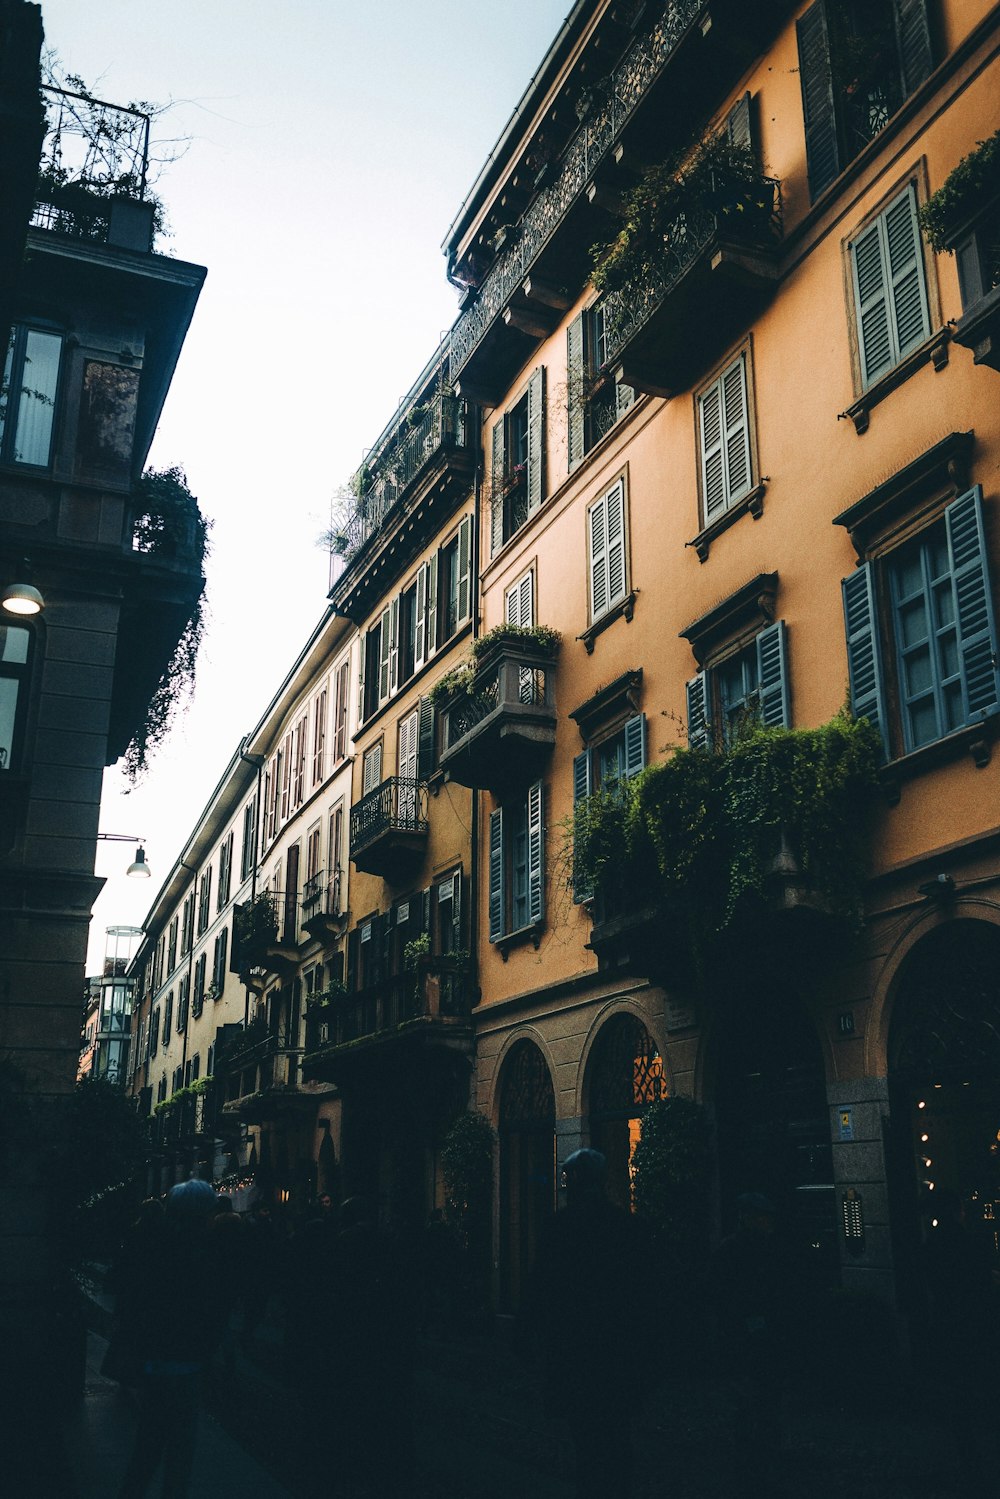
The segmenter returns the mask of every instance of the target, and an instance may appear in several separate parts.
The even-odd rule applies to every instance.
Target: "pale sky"
[[[105,925],[139,923],[243,734],[255,725],[324,609],[328,560],[314,542],[327,523],[329,496],[354,471],[457,313],[456,294],[447,282],[440,243],[489,152],[570,8],[570,0],[506,0],[501,10],[460,0],[383,0],[383,4],[304,0],[41,0],[47,45],[103,99],[178,101],[160,131],[193,136],[190,148],[159,182],[173,232],[169,253],[208,266],[208,276],[150,456],[154,466],[181,465],[213,526],[208,570],[209,626],[194,700],[138,789],[125,796],[117,769],[106,773],[101,825],[105,831],[142,835],[153,875],[149,881],[127,880],[128,846],[99,843],[96,871],[109,879],[95,910],[87,972],[101,965]]]

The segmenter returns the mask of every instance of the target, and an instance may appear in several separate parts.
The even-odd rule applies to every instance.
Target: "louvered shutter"
[[[392,600],[389,612],[389,695],[393,694],[398,690],[399,672],[399,597]]]
[[[388,700],[390,689],[390,641],[391,637],[390,620],[390,610],[386,609],[382,614],[378,628],[378,654],[379,670],[378,703],[381,704]]]
[[[536,924],[542,921],[544,913],[544,835],[543,814],[544,802],[542,781],[538,781],[529,788],[527,800],[528,846],[528,905],[529,923]]]
[[[607,514],[605,501],[602,497],[589,511],[590,593],[591,621],[598,620],[609,608],[608,575]]]
[[[491,555],[495,555],[503,545],[504,535],[503,517],[504,511],[503,491],[505,464],[505,432],[506,418],[502,415],[496,422],[492,430],[491,487]]]
[[[893,365],[893,355],[889,321],[889,308],[879,220],[864,231],[851,246],[857,320],[863,382],[866,387]]]
[[[800,82],[802,94],[808,175],[811,198],[815,200],[834,180],[840,172],[840,153],[834,97],[828,22],[824,0],[817,0],[797,23]]]
[[[711,745],[711,728],[707,672],[699,672],[686,686],[688,729],[688,746],[693,749],[709,749]]]
[[[435,553],[427,565],[426,604],[426,656],[429,660],[437,648],[437,601],[439,566],[439,554]]]
[[[894,0],[894,7],[899,54],[905,94],[909,95],[928,77],[933,67],[933,53],[927,0]]]
[[[506,622],[514,626],[530,628],[534,623],[533,574],[530,570],[506,594]]]
[[[427,597],[428,565],[424,564],[419,569],[416,580],[414,607],[414,671],[418,669],[424,664],[427,654]]]
[[[469,620],[471,605],[471,551],[472,517],[467,515],[460,524],[458,535],[457,560],[457,624],[461,624]]]
[[[850,245],[863,382],[866,388],[923,341],[929,331],[929,318],[914,188],[910,187]]]
[[[930,329],[915,189],[911,186],[885,211],[885,243],[891,289],[891,301],[896,359],[901,359],[928,336]]]
[[[722,392],[721,381],[717,381],[699,397],[701,466],[704,519],[706,526],[726,508],[726,492],[722,414]]]
[[[946,510],[947,531],[953,571],[953,584],[967,722],[1000,710],[1000,681],[997,669],[997,638],[986,553],[981,488],[977,486],[953,502]]]
[[[489,888],[488,897],[489,919],[489,942],[496,942],[505,934],[506,924],[503,835],[503,813],[501,808],[497,808],[490,814],[489,829]]]
[[[422,780],[428,779],[435,767],[435,741],[436,717],[434,704],[430,698],[421,698],[419,708],[419,736],[418,777]]]
[[[630,778],[636,775],[645,767],[647,754],[647,730],[645,714],[640,713],[627,720],[624,726],[624,777]]]
[[[631,406],[635,400],[635,391],[633,387],[620,382],[616,387],[616,415],[619,419]]]
[[[752,481],[746,370],[746,356],[742,354],[721,376],[723,417],[725,428],[725,450],[726,502],[727,506],[739,499],[752,487]]]
[[[581,313],[570,324],[567,331],[567,447],[568,469],[571,473],[584,455],[586,446],[585,429],[586,404],[584,388],[585,372],[585,353],[584,332],[585,314]]]
[[[575,757],[573,763],[573,792],[574,812],[581,804],[591,793],[591,755],[589,751],[585,751]],[[580,903],[591,899],[594,893],[592,886],[585,881],[574,856],[573,876],[573,902]],[[574,842],[574,855],[576,851]]]
[[[382,744],[380,740],[365,755],[363,763],[363,795],[373,790],[381,783],[382,749]]]
[[[760,696],[760,720],[766,727],[791,728],[787,658],[787,634],[784,622],[779,620],[759,633],[756,639],[757,666]]]
[[[544,427],[544,366],[539,366],[532,374],[528,389],[528,457],[527,488],[528,514],[532,513],[541,506],[544,495],[545,432]]]
[[[419,710],[415,710],[400,721],[399,728],[398,761],[398,773],[401,778],[414,781],[417,777],[418,759]]]
[[[456,871],[453,876],[452,885],[452,911],[453,933],[453,947],[456,951],[462,947],[462,876],[461,871]]]
[[[728,140],[732,145],[750,150],[754,145],[751,120],[751,96],[748,90],[737,102],[730,111],[726,123],[726,133]]]
[[[885,752],[889,754],[884,693],[872,564],[863,564],[842,582],[849,673],[851,708],[855,718],[867,718],[881,735]]]
[[[605,497],[606,512],[608,608],[624,600],[626,593],[626,552],[624,479],[620,479]]]

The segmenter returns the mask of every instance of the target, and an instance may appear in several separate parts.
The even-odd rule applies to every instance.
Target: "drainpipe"
[[[471,889],[470,912],[470,995],[479,998],[479,973],[478,950],[480,890],[479,873],[480,844],[479,813],[480,794],[478,788],[473,788],[471,794],[470,876]],[[480,517],[483,471],[481,433],[481,409],[477,402],[472,408],[475,412],[476,456],[474,475],[474,500],[472,558],[473,573],[471,591],[474,604],[472,614],[473,640],[481,634],[481,611],[479,565],[481,532]]]

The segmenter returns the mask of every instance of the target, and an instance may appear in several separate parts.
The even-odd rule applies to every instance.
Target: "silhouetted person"
[[[163,1463],[163,1499],[183,1499],[188,1494],[194,1456],[203,1374],[221,1334],[228,1306],[218,1275],[211,1227],[216,1199],[209,1183],[191,1180],[173,1187],[168,1195],[163,1230],[148,1245],[144,1275],[145,1295],[132,1309],[134,1324],[130,1330],[140,1363],[140,1411],[133,1451],[118,1499],[142,1499],[159,1467]]]
[[[637,1366],[649,1337],[636,1320],[649,1305],[648,1264],[642,1230],[630,1214],[610,1203],[606,1191],[606,1161],[600,1152],[583,1148],[565,1161],[566,1206],[553,1220],[530,1281],[523,1315],[527,1334],[539,1356],[548,1412],[568,1420],[575,1443],[578,1499],[627,1499],[633,1491],[632,1414],[645,1371]]]

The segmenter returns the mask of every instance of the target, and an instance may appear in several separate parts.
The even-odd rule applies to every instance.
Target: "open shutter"
[[[419,708],[419,733],[418,778],[425,781],[432,773],[435,767],[435,737],[436,719],[434,703],[428,698],[421,698]]]
[[[894,0],[894,9],[900,60],[905,94],[909,95],[928,77],[933,67],[933,54],[927,0]]]
[[[688,727],[688,746],[693,749],[709,749],[711,745],[711,731],[708,678],[707,672],[700,672],[686,684]]]
[[[457,562],[458,571],[457,580],[457,625],[469,621],[471,605],[471,551],[472,517],[467,515],[461,522],[458,533]]]
[[[760,719],[765,726],[791,728],[787,657],[787,634],[784,622],[780,620],[760,632],[756,639],[757,666],[760,695]]]
[[[366,794],[374,789],[381,783],[382,753],[382,742],[378,741],[366,754],[363,761],[363,778],[362,793]]]
[[[389,612],[389,695],[394,694],[398,690],[399,672],[399,597],[392,600]]]
[[[890,328],[888,294],[882,250],[881,221],[877,220],[852,243],[851,252],[857,324],[862,367],[863,382],[866,387],[893,366],[894,361]]]
[[[634,388],[621,382],[616,387],[616,415],[619,419],[634,403],[636,394]]]
[[[597,621],[609,608],[608,572],[607,515],[606,499],[602,498],[589,511],[589,552],[591,621]]]
[[[605,497],[607,533],[607,572],[608,604],[609,608],[624,599],[626,594],[625,498],[624,479],[620,479],[615,486]]]
[[[515,626],[529,628],[534,624],[533,572],[529,571],[514,585],[507,592],[505,602],[506,623]]]
[[[501,808],[497,808],[490,814],[489,831],[489,942],[496,942],[504,935],[506,925],[503,847],[503,813]]]
[[[398,775],[405,780],[412,781],[417,778],[418,770],[419,710],[415,710],[401,719],[399,725],[398,752]]]
[[[437,648],[437,606],[439,563],[439,554],[435,553],[427,564],[426,603],[426,656],[429,660]]]
[[[589,751],[585,751],[573,758],[573,800],[575,812],[591,793],[591,756]],[[574,839],[573,894],[574,902],[579,903],[591,899],[594,893],[592,886],[584,880],[576,858],[576,848]]]
[[[386,609],[382,614],[378,628],[378,660],[379,666],[378,703],[381,704],[388,700],[390,688],[390,610]]]
[[[427,597],[428,565],[424,564],[418,571],[415,588],[414,611],[414,672],[423,665],[427,656]]]
[[[544,495],[544,448],[545,442],[544,419],[544,367],[540,366],[532,373],[528,390],[528,461],[527,484],[528,514],[540,508]]]
[[[1000,685],[997,668],[997,640],[984,535],[981,488],[977,486],[953,502],[946,510],[947,531],[952,561],[955,604],[967,721],[996,712],[1000,707]]]
[[[702,492],[704,507],[704,520],[706,525],[726,508],[726,490],[722,409],[722,381],[716,381],[699,399]]]
[[[748,90],[737,102],[730,111],[726,123],[726,132],[729,143],[735,146],[750,149],[754,148],[751,120],[751,96]]]
[[[888,266],[896,360],[901,359],[927,337],[930,330],[922,252],[915,191],[912,184],[883,214],[885,226],[885,250]]]
[[[462,940],[462,871],[457,869],[453,876],[452,893],[453,950],[459,950],[463,947]]]
[[[534,925],[542,921],[544,913],[544,863],[543,786],[541,780],[529,787],[527,800],[528,824],[528,904],[529,922]]]
[[[802,93],[808,176],[811,197],[814,201],[834,180],[840,172],[840,154],[834,97],[829,34],[825,0],[817,0],[797,22],[800,82]]]
[[[864,564],[842,581],[852,714],[857,718],[867,718],[881,734],[885,751],[889,753],[881,661],[879,645],[873,569],[871,564]]]
[[[502,415],[496,422],[492,430],[491,487],[491,556],[496,554],[503,544],[503,518],[504,506],[502,494],[504,481],[505,459],[505,432],[506,418]]]
[[[581,313],[570,324],[567,331],[567,446],[568,469],[571,473],[585,454],[585,424],[586,404],[584,388],[585,372],[584,326],[585,314]]]
[[[624,777],[630,778],[638,774],[646,765],[647,747],[646,715],[640,713],[627,720],[624,727]]]

